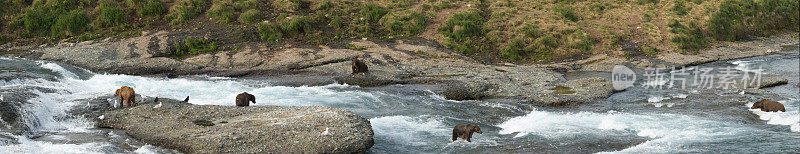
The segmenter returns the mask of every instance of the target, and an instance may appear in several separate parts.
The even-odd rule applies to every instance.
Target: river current
[[[174,153],[175,151],[148,145],[130,138],[122,131],[94,128],[91,120],[69,114],[68,110],[87,106],[86,99],[112,95],[114,90],[124,85],[132,87],[142,96],[179,99],[189,96],[192,104],[233,106],[235,95],[245,91],[256,96],[259,105],[298,106],[325,106],[345,109],[369,119],[375,134],[375,145],[367,152],[376,153],[528,153],[532,152],[583,153],[641,153],[710,152],[714,153],[739,152],[800,153],[800,89],[798,85],[800,57],[796,50],[787,53],[703,64],[708,67],[762,67],[765,74],[790,79],[788,84],[764,89],[779,96],[787,111],[768,113],[750,109],[750,100],[759,99],[763,96],[733,90],[713,89],[649,89],[633,87],[596,102],[563,108],[541,107],[509,99],[494,99],[478,101],[451,101],[437,95],[438,87],[423,85],[394,85],[368,88],[339,84],[293,87],[276,85],[274,79],[258,78],[234,78],[199,76],[173,79],[112,74],[98,74],[76,67],[48,61],[37,61],[8,57],[0,57],[0,103],[16,101],[21,105],[18,111],[25,127],[12,127],[8,122],[0,121],[0,153]],[[478,124],[484,133],[474,135],[472,142],[450,140],[452,128],[459,123]]]

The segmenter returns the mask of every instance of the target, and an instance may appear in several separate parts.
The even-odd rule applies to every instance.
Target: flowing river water
[[[175,151],[148,145],[130,138],[123,131],[95,128],[90,120],[69,114],[69,109],[85,107],[88,99],[112,95],[112,91],[124,85],[132,87],[144,97],[161,97],[181,100],[188,95],[192,104],[232,106],[235,95],[244,91],[255,95],[258,101],[257,105],[300,106],[326,106],[346,109],[370,120],[374,133],[375,145],[367,152],[376,153],[521,153],[540,152],[577,153],[706,152],[720,153],[733,152],[800,153],[800,89],[798,85],[800,57],[795,49],[786,53],[705,64],[700,66],[713,67],[762,67],[767,74],[789,79],[789,84],[764,89],[779,96],[787,111],[769,113],[748,109],[752,103],[744,100],[760,99],[762,96],[732,90],[712,89],[647,89],[636,87],[614,94],[610,98],[568,108],[539,107],[510,99],[494,99],[478,101],[447,101],[437,94],[437,87],[422,85],[395,85],[367,88],[338,84],[294,87],[278,86],[273,78],[229,78],[200,76],[173,79],[111,74],[96,74],[83,69],[58,63],[5,57],[0,58],[0,103],[6,103],[3,107],[10,108],[15,101],[19,110],[1,110],[19,112],[20,125],[0,120],[0,153],[174,153]],[[484,133],[474,135],[472,142],[450,140],[452,127],[461,123],[478,124]],[[601,77],[608,74],[595,73]]]

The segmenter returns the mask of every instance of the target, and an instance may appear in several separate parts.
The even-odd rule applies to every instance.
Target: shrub
[[[476,50],[480,50],[482,36],[484,35],[485,31],[482,26],[485,21],[480,15],[479,13],[473,10],[473,11],[458,12],[454,14],[438,29],[439,33],[448,38],[443,44],[448,47],[464,53],[468,55],[473,54]]]
[[[746,17],[755,15],[755,3],[751,0],[744,0],[740,1],[736,0],[724,0],[719,6],[718,12],[713,13],[707,24],[711,36],[718,40],[729,41],[734,41],[739,40],[751,33],[750,29],[746,27],[745,18]]]
[[[685,1],[681,0],[677,0],[673,2],[675,3],[671,9],[671,11],[672,11],[678,15],[686,15],[691,9],[692,8],[688,8],[685,4]]]
[[[216,1],[206,12],[206,16],[210,18],[213,21],[219,23],[226,23],[231,22],[234,18],[234,13],[235,11],[233,5],[229,2],[231,1],[222,0],[220,1]]]
[[[216,45],[216,43],[202,39],[194,39],[191,37],[187,37],[183,42],[175,44],[175,48],[169,56],[173,58],[183,58],[196,55],[212,52],[219,50],[219,46]]]
[[[701,28],[694,22],[689,22],[687,27],[676,20],[672,20],[667,27],[671,27],[670,32],[675,35],[671,40],[671,42],[677,45],[681,49],[685,52],[688,51],[694,51],[708,47],[708,43],[704,36]]]
[[[368,3],[366,4],[361,6],[360,9],[360,15],[369,23],[377,23],[382,17],[388,13],[388,10],[385,8],[373,3]]]
[[[80,9],[76,9],[61,15],[54,24],[51,28],[51,36],[59,38],[65,36],[76,36],[82,34],[87,28],[88,23],[89,24],[90,20],[86,12]]]
[[[126,22],[125,15],[121,8],[119,3],[114,0],[100,0],[95,10],[97,16],[96,17],[95,21],[99,27],[111,27],[120,25]]]
[[[413,35],[417,34],[422,31],[425,27],[426,20],[425,16],[417,12],[411,12],[407,11],[405,12],[396,12],[390,13],[381,19],[380,22],[384,29],[385,30],[393,34],[400,35]]]
[[[306,22],[306,18],[301,16],[299,17],[279,18],[283,20],[279,22],[281,30],[286,34],[290,36],[292,36],[303,33],[307,30],[310,30],[310,25]]]
[[[141,17],[157,17],[162,15],[162,14],[166,12],[164,5],[161,1],[157,0],[128,0],[127,3],[128,5],[136,8],[136,10],[137,14]]]
[[[168,15],[166,16],[167,20],[170,20],[172,24],[178,24],[185,23],[191,20],[202,12],[202,8],[208,3],[204,0],[180,0],[173,5],[170,9]]]
[[[281,31],[280,26],[275,23],[262,23],[258,25],[258,32],[261,38],[261,40],[266,41],[277,41],[281,39],[283,35]]]
[[[16,27],[21,27],[25,31],[18,33],[21,37],[44,36],[52,35],[51,28],[62,15],[62,14],[66,14],[72,10],[89,5],[86,1],[74,0],[40,0],[38,1],[28,2],[18,1],[14,1],[11,3],[15,6],[25,6],[22,4],[26,4],[30,3],[30,6],[20,11],[19,15],[15,16],[13,21],[9,26]],[[68,15],[63,17],[69,17]]]
[[[576,13],[575,14],[572,8],[569,8],[557,7],[553,10],[557,12],[565,19],[575,22],[581,19],[580,18]]]
[[[262,18],[261,12],[255,9],[250,9],[241,14],[240,14],[239,18],[238,18],[240,22],[247,24],[255,23],[261,20]]]

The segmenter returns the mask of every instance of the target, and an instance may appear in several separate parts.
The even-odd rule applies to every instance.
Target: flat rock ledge
[[[130,108],[105,111],[96,120],[99,127],[125,130],[129,135],[146,143],[187,153],[359,153],[364,152],[373,146],[373,132],[369,121],[351,112],[341,109],[315,106],[303,107],[258,106],[244,107],[205,105],[194,105],[171,100],[165,100],[158,103],[149,103]]]

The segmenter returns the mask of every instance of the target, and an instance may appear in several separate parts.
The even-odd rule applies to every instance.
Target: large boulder
[[[164,100],[157,103],[151,103],[129,108],[104,112],[102,118],[95,118],[100,127],[126,130],[128,135],[147,143],[188,153],[347,153],[366,152],[373,144],[373,132],[368,120],[348,111],[336,108],[311,106],[305,107],[258,106],[244,107],[207,105],[194,105],[173,100]]]

